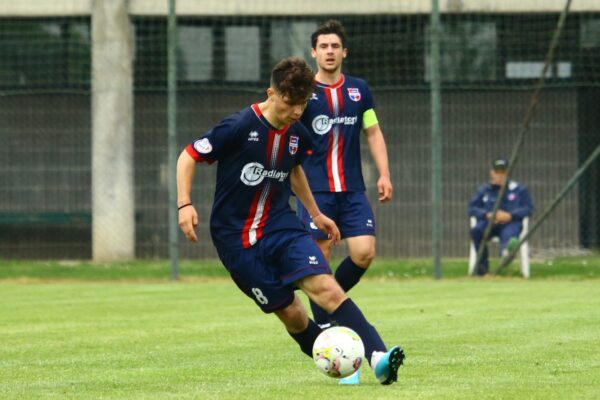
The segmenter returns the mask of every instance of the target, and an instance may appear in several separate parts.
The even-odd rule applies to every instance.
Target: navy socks
[[[348,256],[342,261],[338,267],[335,272],[335,278],[345,292],[347,292],[357,284],[366,271],[366,269],[360,267],[353,262],[350,256]]]
[[[297,333],[291,333],[288,331],[289,335],[299,344],[301,349],[303,353],[307,354],[312,359],[312,351],[313,345],[317,337],[322,331],[319,327],[313,320],[309,319],[308,327],[304,331]]]
[[[357,284],[366,271],[366,269],[360,267],[353,262],[350,256],[348,256],[339,265],[335,272],[335,279],[346,293]],[[328,314],[312,301],[310,301],[310,305],[315,322],[321,325],[326,324],[331,322]]]
[[[365,356],[368,362],[371,363],[371,356],[374,351],[386,352],[385,344],[376,330],[366,319],[361,311],[349,297],[331,314],[331,318],[336,321],[339,325],[348,327],[356,332],[362,339],[365,349]]]

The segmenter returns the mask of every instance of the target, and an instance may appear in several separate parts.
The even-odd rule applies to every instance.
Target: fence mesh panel
[[[348,53],[343,72],[366,79],[373,91],[378,117],[387,142],[395,194],[393,202],[380,206],[376,200],[377,173],[366,145],[363,149],[363,168],[368,191],[378,222],[378,255],[394,257],[428,257],[431,251],[430,184],[431,173],[428,14],[381,15],[185,16],[178,17],[178,141],[181,148],[229,114],[264,98],[271,67],[280,59],[293,54],[310,59],[310,34],[318,24],[333,16],[343,22],[349,32]],[[0,17],[0,258],[89,258],[91,254],[91,41],[89,15],[37,18]],[[466,257],[469,242],[467,204],[477,187],[486,180],[492,158],[510,155],[559,16],[554,13],[505,14],[467,13],[442,15],[442,29],[443,227],[443,252],[445,257]],[[600,13],[570,13],[537,109],[512,177],[528,185],[538,211],[551,201],[583,161],[600,143],[600,119],[596,110],[600,91]],[[168,250],[167,223],[167,177],[167,26],[165,17],[131,16],[134,46],[134,113],[136,220],[136,257],[165,257]],[[597,161],[532,240],[532,252],[538,255],[600,246],[600,165]],[[194,196],[200,215],[200,244],[190,245],[181,238],[181,257],[216,257],[207,231],[216,167],[200,165],[197,171]]]

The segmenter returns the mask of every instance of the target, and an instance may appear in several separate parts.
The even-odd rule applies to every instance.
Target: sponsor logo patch
[[[314,118],[311,125],[314,132],[319,135],[323,135],[329,132],[334,124],[350,125],[354,125],[357,121],[357,117],[340,116],[332,118],[326,115],[319,115]]]
[[[257,131],[252,131],[249,133],[248,140],[249,141],[253,141],[258,142],[259,140],[259,135]]]
[[[212,150],[212,146],[208,138],[204,138],[194,142],[193,146],[195,150],[199,153],[203,154],[207,154],[211,152]]]
[[[253,162],[245,165],[242,169],[240,177],[241,181],[245,184],[249,186],[255,186],[259,184],[266,178],[275,179],[282,183],[288,176],[289,172],[280,171],[274,170],[269,170],[265,169],[263,165],[257,162]]]

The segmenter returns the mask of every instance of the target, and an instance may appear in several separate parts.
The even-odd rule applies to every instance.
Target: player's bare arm
[[[179,210],[179,225],[181,230],[190,241],[197,242],[198,240],[195,229],[198,224],[198,215],[191,201],[191,189],[196,166],[196,161],[184,150],[180,155],[177,164],[177,185],[178,195],[177,206]]]
[[[333,244],[336,245],[340,242],[341,238],[340,232],[335,222],[323,214],[321,213],[313,196],[304,172],[300,165],[296,165],[291,171],[290,176],[291,188],[294,193],[306,208],[311,216],[314,223],[323,232],[328,234]]]
[[[372,157],[375,163],[380,176],[378,180],[377,185],[379,196],[379,202],[384,203],[392,199],[393,189],[390,176],[387,152],[385,141],[381,130],[379,124],[376,124],[364,130]]]

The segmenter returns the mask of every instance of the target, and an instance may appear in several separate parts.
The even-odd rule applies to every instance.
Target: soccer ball
[[[324,330],[317,338],[313,346],[313,359],[318,369],[325,374],[331,377],[338,378],[343,378],[349,376],[359,369],[364,358],[364,346],[361,339],[356,332],[346,327],[338,326]]]

